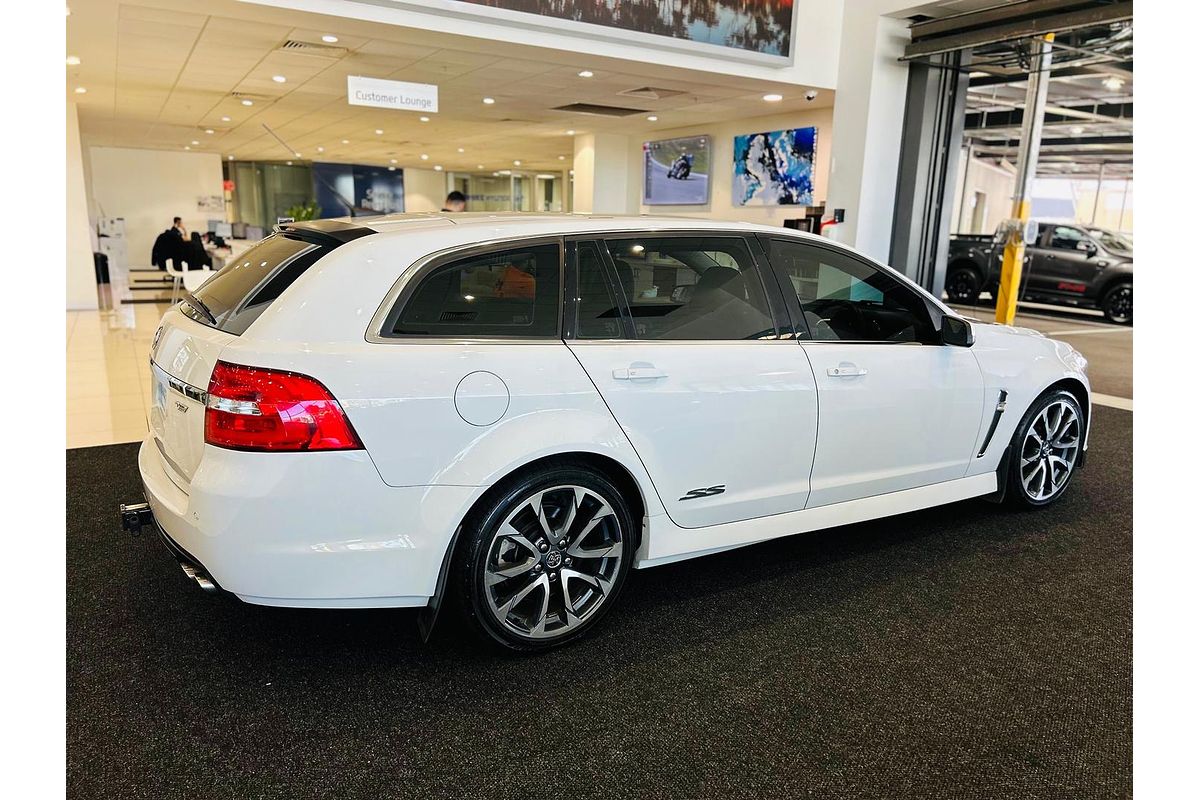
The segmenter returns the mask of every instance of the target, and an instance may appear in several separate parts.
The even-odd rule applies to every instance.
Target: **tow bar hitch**
[[[132,504],[120,504],[119,512],[121,520],[121,527],[123,531],[127,531],[134,535],[139,535],[143,527],[153,525],[153,514],[148,503],[143,502]]]

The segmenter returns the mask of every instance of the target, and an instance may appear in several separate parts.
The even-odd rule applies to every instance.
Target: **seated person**
[[[178,268],[183,260],[184,243],[175,227],[165,230],[158,236],[153,244],[151,261],[152,265],[164,271],[167,267],[167,262],[171,261],[174,267]]]
[[[184,243],[184,251],[181,258],[187,265],[187,269],[194,270],[212,267],[213,263],[211,257],[205,249],[201,236],[198,232],[192,232],[189,240]]]

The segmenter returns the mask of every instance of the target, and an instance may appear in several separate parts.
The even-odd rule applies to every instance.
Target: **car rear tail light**
[[[259,451],[360,450],[362,446],[338,402],[318,380],[296,373],[230,364],[218,361],[210,378],[205,413],[205,443],[232,449]]]

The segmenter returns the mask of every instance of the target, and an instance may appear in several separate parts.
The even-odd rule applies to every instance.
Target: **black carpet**
[[[163,547],[151,537],[130,541],[116,530],[116,503],[138,496],[134,445],[68,451],[68,678],[67,761],[70,798],[107,798],[768,797],[1114,798],[1131,795],[1131,414],[1098,407],[1089,462],[1060,505],[1025,514],[976,501],[789,539],[633,574],[622,600],[595,636],[565,650],[524,658],[503,657],[450,628],[427,647],[418,641],[412,611],[313,611],[265,609],[205,595],[185,579]]]

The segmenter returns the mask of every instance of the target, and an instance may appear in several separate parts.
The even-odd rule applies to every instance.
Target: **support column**
[[[968,81],[965,70],[970,58],[968,52],[960,51],[933,57],[935,64],[915,63],[910,65],[897,187],[890,265],[939,297],[943,288],[959,159],[962,143]]]
[[[1030,193],[1038,162],[1051,64],[1051,44],[1054,40],[1054,33],[1032,40],[1032,54],[1025,106],[1023,113],[1021,139],[1011,217],[1006,224],[1007,238],[1002,265],[995,316],[996,322],[1011,325],[1016,313],[1025,250],[1024,231],[1030,215]]]
[[[92,251],[91,225],[89,219],[77,109],[76,104],[68,102],[66,108],[66,288],[66,307],[70,310],[98,309],[98,295]]]
[[[836,208],[846,209],[846,220],[837,226],[837,239],[883,262],[889,258],[900,149],[900,132],[904,118],[908,64],[899,60],[910,39],[907,20],[878,16],[877,4],[847,11],[843,20],[833,127],[833,141],[827,207],[829,215]]]
[[[600,133],[576,136],[574,142],[574,167],[573,211],[584,213],[621,214],[636,213],[637,209],[630,205],[629,163],[629,138],[621,135]]]

